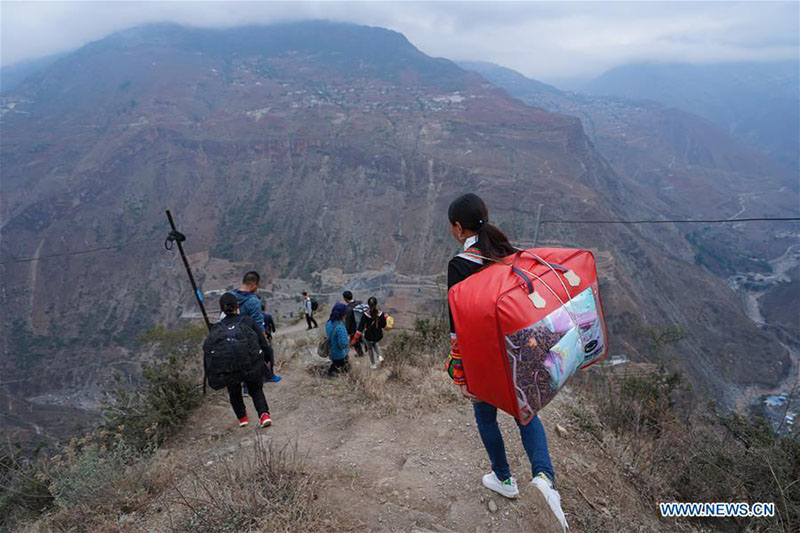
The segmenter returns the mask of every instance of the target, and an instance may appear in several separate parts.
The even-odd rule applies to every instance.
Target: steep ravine
[[[769,261],[772,271],[769,275],[759,272],[748,272],[735,275],[728,279],[728,285],[740,296],[748,317],[763,329],[771,329],[777,332],[776,338],[791,356],[792,368],[782,380],[773,387],[746,387],[737,403],[737,408],[742,411],[765,394],[778,394],[791,391],[800,381],[800,332],[790,330],[783,326],[766,323],[762,313],[762,299],[769,290],[779,286],[781,290],[796,290],[790,272],[800,267],[800,243],[796,242],[789,245],[783,254]],[[798,313],[798,309],[779,309],[783,313]]]

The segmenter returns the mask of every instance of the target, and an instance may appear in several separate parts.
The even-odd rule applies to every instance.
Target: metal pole
[[[185,239],[184,235],[177,231],[175,223],[170,210],[166,210],[166,214],[172,230],[171,236],[177,244],[179,252],[186,270],[198,304],[201,310],[204,321],[208,329],[211,330],[211,324],[207,315],[203,301],[203,297],[201,292],[198,288],[189,264],[182,244]],[[206,390],[206,378],[204,369],[203,384],[203,393],[205,396]]]
[[[543,208],[543,204],[539,204],[538,207],[534,231],[533,245],[534,249],[537,246],[542,213]]]
[[[183,248],[182,241],[186,238],[177,231],[171,212],[167,209],[166,213],[173,232],[181,237],[175,239],[182,259],[194,292],[197,301],[202,313],[206,325],[209,330],[212,328],[204,306],[202,294],[198,288]]]

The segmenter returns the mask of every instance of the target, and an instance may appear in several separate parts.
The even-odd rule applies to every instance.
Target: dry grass
[[[377,370],[370,370],[367,358],[354,360],[350,372],[341,378],[336,385],[339,393],[347,395],[364,408],[387,415],[403,412],[412,417],[439,410],[445,405],[460,400],[457,390],[443,372],[444,357],[426,345],[421,335],[402,332],[393,334],[384,349],[386,359]]]
[[[79,454],[66,454],[53,458],[50,467],[54,473],[49,488],[56,501],[56,508],[36,524],[37,528],[46,531],[118,531],[121,517],[143,511],[167,489],[173,484],[178,468],[173,462],[150,455],[135,454],[131,449],[93,450],[84,448]]]
[[[233,454],[207,467],[190,472],[188,484],[181,487],[175,486],[166,501],[167,508],[176,510],[170,512],[172,531],[245,531],[258,530],[281,531],[316,531],[322,529],[324,508],[317,500],[318,478],[308,471],[306,458],[298,449],[297,444],[276,446],[272,440],[261,437],[254,439],[252,446],[243,446]]]
[[[652,504],[661,501],[732,502],[775,502],[777,515],[773,518],[745,519],[707,519],[691,524],[727,531],[771,531],[792,532],[800,529],[800,435],[777,436],[763,419],[718,413],[712,406],[701,408],[688,397],[679,376],[660,369],[649,373],[625,373],[587,372],[574,382],[591,401],[591,406],[584,401],[574,406],[572,419],[626,475],[643,497]]]
[[[276,356],[276,366],[280,367],[287,362],[307,359],[308,355],[315,355],[318,341],[318,337],[310,337],[305,336],[296,338],[276,338],[273,342],[273,346]]]
[[[325,374],[329,362],[313,357],[316,363],[306,369],[310,374],[318,378],[316,395],[347,398],[348,404],[382,415],[389,415],[401,412],[408,416],[413,417],[436,411],[448,404],[459,401],[460,395],[444,372],[444,364],[449,348],[449,331],[445,314],[438,318],[418,319],[413,330],[393,331],[387,334],[381,344],[385,360],[377,370],[370,370],[368,357],[357,358],[351,354],[351,369],[349,373],[330,380]],[[291,346],[293,352],[290,359],[302,359],[309,348],[302,343]]]
[[[72,443],[59,456],[48,458],[33,469],[7,468],[8,483],[47,499],[44,505],[15,498],[2,507],[20,515],[9,522],[20,526],[28,519],[29,527],[50,531],[109,531],[132,530],[149,516],[159,521],[159,528],[175,531],[306,531],[342,529],[353,526],[338,522],[343,519],[316,499],[324,486],[317,474],[308,471],[306,460],[295,444],[279,447],[262,435],[209,465],[187,470],[184,462],[162,453],[156,447],[165,437],[153,438],[151,418],[145,423],[127,415],[143,412],[150,416],[159,409],[140,409],[145,403],[139,397],[115,405],[118,424],[106,424],[107,428]],[[281,339],[276,345],[279,359],[290,366],[305,367],[311,359],[317,364],[309,395],[337,397],[354,407],[353,417],[359,416],[360,408],[382,416],[401,412],[410,417],[423,416],[460,399],[456,390],[443,373],[444,358],[436,331],[428,325],[416,333],[392,332],[383,343],[385,361],[377,371],[370,371],[368,358],[354,360],[351,373],[331,380],[317,373],[329,365],[309,352],[316,347],[317,337]],[[165,372],[150,373],[152,384],[160,384],[162,375],[177,375],[169,365],[179,364],[177,357],[165,361]],[[165,402],[150,402],[157,407]]]

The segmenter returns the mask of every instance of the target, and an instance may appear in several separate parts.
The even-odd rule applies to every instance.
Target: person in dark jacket
[[[360,300],[355,300],[352,292],[348,290],[343,292],[343,300],[348,309],[348,311],[344,319],[344,321],[351,343],[357,331],[363,311],[358,311],[356,308],[363,305]],[[359,338],[359,341],[352,344],[355,350],[357,358],[363,356],[363,343]]]
[[[346,305],[342,303],[336,303],[331,312],[330,317],[326,325],[326,335],[330,343],[330,353],[331,365],[328,370],[328,376],[340,373],[345,373],[349,371],[349,366],[348,355],[350,344],[349,338],[343,320],[349,310]]]
[[[489,223],[488,210],[482,199],[474,194],[464,194],[449,205],[448,216],[453,237],[463,245],[463,251],[450,260],[448,267],[448,289],[485,267],[485,262],[496,261],[513,254],[517,251],[500,229]],[[447,362],[447,372],[460,389],[463,396],[472,400],[476,422],[480,436],[491,462],[492,471],[482,477],[483,485],[507,498],[516,498],[519,494],[516,481],[511,475],[501,431],[497,422],[497,408],[480,400],[469,392],[461,358],[457,335],[451,312],[450,317],[451,339],[451,352]],[[525,426],[517,424],[523,445],[531,464],[533,479],[531,483],[534,494],[539,496],[540,506],[546,507],[564,532],[568,527],[560,502],[560,496],[555,487],[555,476],[548,449],[545,431],[537,415]]]
[[[262,301],[261,308],[263,316],[265,329],[266,334],[269,341],[272,341],[272,334],[276,332],[276,326],[273,318],[271,314],[266,312],[266,305]]]
[[[271,382],[274,383],[281,381],[282,377],[274,372],[275,361],[274,350],[272,346],[272,333],[276,333],[276,329],[274,321],[271,315],[267,313],[265,304],[261,302],[261,307],[264,323],[266,337],[267,341],[262,348],[265,354],[265,362],[266,366],[265,379],[265,383]]]
[[[241,380],[246,384],[259,417],[259,427],[267,427],[272,423],[266,398],[263,391],[263,378],[265,370],[261,354],[258,354],[252,368],[241,375]],[[251,328],[260,340],[261,336],[256,323],[250,316],[240,316],[238,300],[235,294],[225,292],[219,300],[220,308],[225,314],[225,318],[220,322],[214,325],[214,328],[221,327],[229,327],[235,324],[239,324],[243,327]],[[238,419],[240,427],[248,425],[248,417],[242,394],[241,382],[239,381],[227,386],[230,403]]]
[[[374,370],[377,369],[377,362],[383,362],[384,358],[381,353],[379,343],[383,337],[383,331],[387,324],[386,319],[386,314],[377,308],[378,303],[376,298],[373,296],[368,299],[369,308],[363,315],[354,338],[353,343],[358,342],[362,336],[366,344],[371,364],[370,368]]]

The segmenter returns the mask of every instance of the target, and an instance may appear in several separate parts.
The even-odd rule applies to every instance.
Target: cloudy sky
[[[386,27],[402,32],[426,54],[457,60],[483,60],[498,63],[544,81],[594,76],[621,64],[643,61],[686,61],[696,63],[748,60],[752,61],[798,59],[798,2],[511,2],[374,2],[354,3],[332,2],[72,2],[12,2],[4,0],[0,2],[0,65],[4,66],[77,48],[88,42],[129,27],[152,22],[169,21],[188,25],[214,27],[308,19],[328,19]]]

